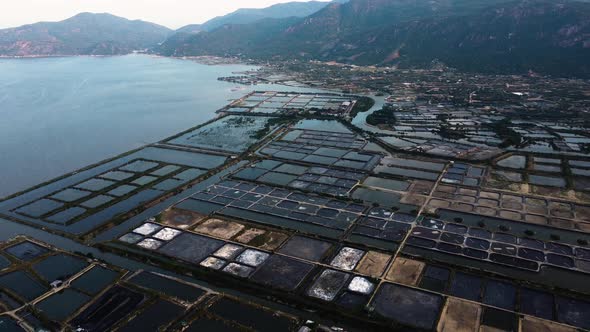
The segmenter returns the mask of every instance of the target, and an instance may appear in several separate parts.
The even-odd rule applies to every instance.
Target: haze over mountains
[[[26,25],[20,27],[0,30],[0,55],[9,56],[98,55],[108,55],[127,54],[135,50],[140,50],[154,47],[163,42],[171,35],[181,35],[213,30],[227,24],[246,24],[267,18],[306,17],[318,11],[326,6],[329,2],[312,1],[308,2],[291,2],[279,4],[260,9],[241,9],[227,15],[214,18],[201,25],[189,25],[174,31],[159,25],[142,21],[133,21],[105,13],[101,14],[82,13],[60,22],[42,22]],[[349,0],[334,0],[340,3]]]
[[[159,25],[142,21],[133,21],[107,14],[82,13],[61,22],[42,22],[14,28],[0,30],[0,55],[17,56],[48,55],[104,55],[127,54],[135,50],[149,48],[165,40],[172,30]]]
[[[320,1],[309,1],[307,2],[297,2],[279,3],[266,8],[256,9],[250,8],[240,9],[227,15],[216,17],[202,24],[195,24],[186,26],[179,29],[175,32],[183,32],[194,33],[204,31],[211,31],[222,26],[229,24],[244,24],[253,23],[260,20],[270,18],[278,19],[292,17],[305,17],[313,14],[324,8],[329,3]],[[336,3],[344,3],[349,0],[335,0]]]
[[[364,65],[381,65],[405,67],[424,67],[437,60],[461,70],[506,73],[525,73],[531,71],[553,75],[590,77],[590,2],[578,0],[352,0],[329,3],[316,2],[283,4],[260,10],[240,10],[200,25],[191,25],[174,32],[160,26],[140,21],[129,21],[111,16],[77,17],[58,23],[41,23],[14,29],[0,30],[0,54],[9,55],[57,54],[123,54],[133,49],[151,48],[154,53],[173,56],[228,55],[262,59],[312,59]]]

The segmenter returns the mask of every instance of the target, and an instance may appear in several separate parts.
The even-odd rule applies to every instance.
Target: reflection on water
[[[214,117],[216,110],[227,104],[229,99],[239,98],[252,90],[306,91],[311,93],[315,90],[273,85],[249,86],[237,91],[234,84],[216,80],[221,76],[230,76],[232,72],[252,69],[252,66],[240,65],[208,66],[182,60],[135,55],[116,57],[80,57],[25,59],[0,59],[0,118],[0,154],[2,158],[0,165],[0,197],[4,196],[90,164],[143,145],[157,141],[204,122]]]

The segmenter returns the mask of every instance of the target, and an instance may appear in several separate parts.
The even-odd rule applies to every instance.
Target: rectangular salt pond
[[[73,202],[88,196],[92,194],[91,192],[83,190],[80,190],[68,188],[53,195],[51,198],[67,202]]]
[[[159,249],[159,252],[180,259],[197,264],[210,255],[222,246],[224,242],[214,239],[194,234],[184,233],[179,236]]]
[[[311,261],[319,262],[329,249],[331,248],[332,244],[329,242],[319,240],[300,236],[294,236],[283,246],[282,246],[279,252],[290,256],[300,258]]]
[[[497,162],[497,165],[503,167],[515,169],[524,169],[526,165],[526,156],[514,155],[503,159]]]
[[[54,294],[40,302],[36,306],[36,308],[50,319],[54,321],[61,322],[65,320],[91,299],[91,297],[69,288]]]
[[[119,214],[126,213],[137,207],[162,195],[164,193],[155,190],[147,189],[148,190],[141,191],[126,199],[81,220],[69,226],[68,231],[75,233],[82,233],[87,232],[107,222]]]
[[[42,278],[47,282],[50,283],[56,280],[61,280],[63,281],[79,272],[88,266],[87,262],[80,258],[59,253],[61,254],[50,256],[32,266],[33,270]]]
[[[340,251],[336,257],[335,256],[330,265],[339,268],[343,270],[352,271],[356,266],[363,256],[365,252],[361,250],[353,248],[347,247],[343,247]]]
[[[118,321],[137,309],[145,301],[145,295],[121,286],[116,285],[110,289],[98,298],[95,302],[85,309],[71,321],[71,325],[90,330],[99,331],[108,331],[110,327]]]
[[[53,222],[61,224],[66,224],[78,217],[82,215],[86,212],[86,209],[79,207],[73,207],[48,217],[46,219]]]
[[[37,281],[27,273],[22,271],[16,271],[0,276],[0,286],[7,289],[21,297],[27,301],[31,301],[36,298],[40,296],[48,290],[48,288]]]
[[[109,269],[99,266],[94,266],[94,267],[73,281],[71,284],[72,287],[93,295],[98,293],[112,283],[119,277],[119,273]]]
[[[241,254],[236,258],[236,261],[253,267],[256,267],[262,264],[269,256],[269,254],[267,253],[256,250],[251,249],[247,249]]]
[[[152,147],[147,147],[137,152],[134,156],[167,163],[188,166],[201,169],[212,169],[220,166],[225,162],[227,158],[223,156],[192,152]]]
[[[546,158],[538,157],[534,157],[534,161],[535,163],[539,163],[554,164],[554,165],[561,164],[561,159]]]
[[[557,165],[550,165],[538,164],[534,164],[533,169],[536,171],[549,172],[558,173],[562,171],[561,167]]]
[[[400,191],[406,191],[409,187],[410,183],[406,181],[402,181],[382,178],[372,177],[368,177],[363,183],[363,185],[373,187],[381,188],[389,190]]]
[[[109,191],[108,194],[114,196],[121,197],[126,195],[137,189],[138,189],[138,187],[130,185],[121,185]]]
[[[375,172],[412,178],[435,181],[438,177],[439,174],[430,172],[410,169],[406,169],[397,167],[385,166],[378,166],[375,170]]]
[[[558,177],[552,177],[536,175],[529,175],[529,183],[542,186],[549,186],[554,187],[565,188],[566,187],[566,183],[565,179]]]
[[[400,203],[401,197],[399,194],[391,192],[386,192],[365,188],[360,187],[352,193],[351,198],[358,199],[363,201],[372,203],[376,203],[384,207],[395,207],[400,208]]]
[[[202,296],[206,292],[199,288],[152,273],[144,271],[132,277],[129,281],[130,282],[141,287],[149,289],[166,294],[184,301],[193,302]]]
[[[34,217],[39,217],[57,209],[58,209],[64,205],[59,202],[53,200],[45,199],[40,200],[36,201],[24,206],[17,209],[16,210],[17,213],[26,215]]]
[[[117,182],[109,181],[111,180],[97,179],[91,179],[77,185],[74,187],[84,189],[91,191],[101,191],[101,190],[114,185]]]
[[[98,207],[106,204],[114,199],[113,197],[103,195],[99,195],[84,202],[81,205],[88,208],[96,208]]]
[[[29,241],[26,241],[13,245],[5,249],[5,252],[21,260],[26,261],[31,261],[40,256],[45,254],[49,252],[49,249]]]
[[[308,120],[303,120],[297,123],[293,128],[299,129],[310,130],[331,132],[344,133],[352,133],[348,128],[338,121],[332,120],[324,120],[306,119]]]
[[[228,116],[171,140],[167,143],[179,145],[235,152],[242,152],[258,140],[255,136],[257,132],[264,128],[270,118],[266,117],[242,116]]]
[[[186,181],[173,179],[168,179],[153,186],[154,189],[165,191],[170,191],[181,186],[182,185],[186,183]]]
[[[153,176],[143,176],[133,181],[132,184],[140,186],[144,186],[148,184],[157,180],[158,180],[158,178]]]
[[[343,272],[332,270],[325,270],[318,278],[308,290],[306,295],[313,297],[326,301],[333,301],[339,292],[346,284],[350,276],[349,274]]]
[[[297,330],[295,327],[296,322],[291,318],[284,315],[278,315],[276,310],[263,309],[256,306],[239,302],[235,300],[224,297],[210,306],[208,311],[213,314],[224,319],[240,324],[242,326],[247,326],[249,330],[262,331],[293,331]],[[204,330],[198,323],[192,325],[191,331],[202,331]],[[226,329],[204,329],[210,331],[229,331]]]
[[[164,327],[168,325],[179,317],[184,311],[184,307],[162,300],[158,300],[157,302],[149,306],[129,322],[116,331],[123,332],[148,331],[159,331]]]
[[[168,165],[166,166],[165,166],[149,173],[150,175],[159,176],[165,176],[174,172],[175,172],[181,168],[178,166],[172,165]]]
[[[574,160],[570,160],[569,162],[570,166],[578,167],[589,168],[590,168],[590,161]]]
[[[110,180],[118,181],[122,181],[134,176],[135,176],[135,174],[127,172],[117,171],[110,171],[110,172],[100,175],[101,178],[104,178]]]
[[[202,170],[196,169],[189,169],[175,175],[174,178],[177,179],[181,180],[188,181],[195,179],[203,174],[207,173],[206,172]]]
[[[411,159],[394,158],[390,159],[387,159],[387,163],[392,165],[420,169],[432,171],[437,171],[439,172],[443,170],[445,165],[444,163],[429,162],[425,161]]]
[[[280,255],[272,255],[262,267],[255,272],[251,279],[253,281],[270,287],[287,291],[294,291],[304,280],[314,267],[314,265]]]
[[[571,170],[572,174],[580,176],[583,176],[590,177],[590,170],[586,169],[575,168],[571,168]]]
[[[120,168],[120,170],[142,173],[159,166],[159,164],[155,162],[146,161],[140,160],[136,161],[134,161]]]

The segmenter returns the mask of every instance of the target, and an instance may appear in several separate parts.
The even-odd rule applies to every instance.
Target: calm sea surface
[[[227,76],[236,71],[245,71],[253,67],[242,65],[208,66],[189,61],[137,55],[99,58],[85,57],[27,59],[0,59],[0,198],[63,174],[166,137],[204,122],[214,117],[216,110],[227,104],[230,99],[239,98],[253,89],[265,90],[307,91],[302,89],[277,85],[246,87],[246,90],[232,91],[236,84],[217,81],[218,76]]]

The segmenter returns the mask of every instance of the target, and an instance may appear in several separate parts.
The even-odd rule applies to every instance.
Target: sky
[[[307,1],[305,0],[18,0],[14,1],[0,0],[0,2],[4,2],[0,11],[0,28],[14,27],[41,21],[59,21],[75,15],[81,12],[109,13],[130,19],[139,19],[163,25],[175,29],[189,24],[202,23],[214,17],[224,15],[241,8],[263,8],[278,3],[293,1]]]

